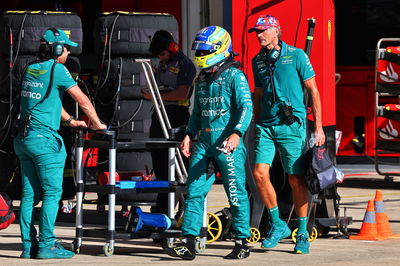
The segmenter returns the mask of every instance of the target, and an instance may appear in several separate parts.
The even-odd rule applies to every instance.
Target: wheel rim
[[[251,243],[255,243],[259,241],[261,237],[261,235],[260,231],[256,228],[251,227],[250,230],[250,232],[251,236],[247,238],[246,237],[247,242]]]
[[[318,231],[316,227],[313,227],[312,232],[312,233],[309,237],[309,242],[311,242],[315,240],[318,236]]]
[[[207,242],[205,243],[211,243],[219,239],[220,236],[222,232],[222,224],[220,219],[219,218],[219,217],[212,213],[208,212],[207,215],[208,219],[207,230]]]
[[[308,239],[310,243],[311,242],[314,241],[318,236],[318,231],[316,227],[313,227],[312,230],[311,234],[310,234]],[[296,242],[296,237],[298,229],[297,227],[294,231],[293,229],[292,235],[292,239],[295,244]]]

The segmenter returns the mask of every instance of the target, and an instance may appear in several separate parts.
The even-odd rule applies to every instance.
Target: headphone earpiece
[[[53,51],[52,51],[54,56],[57,57],[61,56],[64,50],[64,44],[63,44],[56,42],[54,43],[52,43]],[[60,36],[60,34],[57,29],[53,28],[49,28],[49,30],[51,30],[54,35],[55,38],[57,39],[58,36]]]
[[[167,49],[173,54],[175,54],[179,51],[179,47],[177,43],[173,41],[172,40],[169,44]]]

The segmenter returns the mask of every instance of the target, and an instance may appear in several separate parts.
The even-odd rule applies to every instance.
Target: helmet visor
[[[218,48],[219,46],[215,44],[210,42],[200,41],[194,41],[193,45],[192,46],[192,50],[202,50],[209,51],[211,53],[215,52]]]

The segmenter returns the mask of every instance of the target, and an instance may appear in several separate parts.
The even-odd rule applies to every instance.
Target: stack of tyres
[[[152,102],[147,100],[143,99],[141,89],[145,87],[146,83],[139,64],[134,62],[134,58],[126,58],[118,57],[110,60],[106,60],[104,64],[104,68],[99,80],[100,84],[96,93],[96,100],[99,113],[101,119],[108,124],[113,124],[113,128],[117,130],[117,139],[122,140],[141,139],[149,137],[149,131],[151,120]]]
[[[40,44],[40,40],[44,32],[49,28],[55,28],[64,30],[71,40],[78,43],[78,47],[71,47],[71,55],[79,55],[82,50],[82,32],[81,19],[76,14],[68,12],[36,11],[7,11],[0,16],[0,121],[2,125],[6,125],[13,125],[19,111],[19,98],[23,74],[26,67],[32,62],[38,59],[37,55]],[[4,155],[2,152],[0,156],[13,157],[12,161],[17,161],[13,153],[12,140],[9,130],[3,130],[3,126],[0,132],[0,146],[2,150],[6,150],[10,154]],[[70,56],[66,63],[66,66],[70,71],[75,78],[80,72],[80,64],[78,58]],[[64,190],[65,194],[73,195],[75,192],[75,187],[72,178],[68,178],[68,180],[64,180]],[[7,189],[13,192],[8,194],[14,199],[20,198],[20,184],[10,184]],[[63,105],[71,114],[75,113],[70,97],[66,94],[64,98]],[[11,163],[6,165],[0,165],[0,172],[12,174],[16,165]],[[67,167],[71,164],[70,157],[71,144],[69,132],[64,137],[66,141],[66,148],[68,152]],[[12,176],[4,176],[5,180],[9,180]],[[17,175],[13,180],[19,180]],[[10,107],[12,107],[11,117],[10,115]],[[0,161],[5,161],[0,157]]]
[[[143,98],[141,90],[148,86],[140,64],[134,62],[136,58],[151,58],[154,65],[156,63],[149,50],[150,42],[155,32],[161,29],[171,32],[176,40],[178,40],[178,25],[176,19],[170,14],[136,13],[129,13],[116,12],[101,14],[96,21],[94,30],[95,50],[101,61],[98,81],[96,88],[96,105],[100,118],[117,131],[117,140],[126,141],[149,138],[149,133],[153,106],[152,102]],[[152,164],[150,151],[118,151],[117,156],[117,171],[143,171],[147,167],[151,170]],[[142,194],[118,196],[120,200],[141,201],[155,201],[156,194],[145,193],[145,199]],[[100,156],[106,159],[107,153]]]
[[[83,37],[81,19],[75,13],[67,12],[35,11],[8,11],[3,13],[0,20],[0,52],[3,54],[10,55],[10,45],[12,39],[13,51],[14,56],[21,54],[36,54],[40,45],[40,40],[45,30],[49,28],[55,28],[64,30],[71,40],[80,44],[76,47],[71,47],[71,55],[79,55],[82,50],[82,43]]]
[[[105,45],[107,40],[107,53],[110,53],[113,57],[117,56],[130,57],[148,57],[152,55],[149,50],[149,46],[151,39],[155,32],[161,29],[171,32],[173,35],[175,40],[178,41],[178,24],[174,16],[164,13],[139,13],[117,12],[111,13],[104,13],[99,16],[95,23],[94,30],[95,49],[97,54],[101,55],[104,51]]]

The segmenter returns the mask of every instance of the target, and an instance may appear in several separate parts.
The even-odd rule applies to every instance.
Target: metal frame
[[[77,130],[76,139],[76,181],[77,185],[76,202],[76,237],[73,243],[73,250],[79,254],[84,234],[83,225],[83,195],[86,190],[94,192],[105,191],[108,195],[108,205],[107,242],[104,247],[104,253],[109,256],[113,253],[116,238],[135,238],[129,233],[117,233],[115,229],[115,215],[116,195],[121,190],[116,187],[115,177],[116,169],[116,155],[117,149],[142,149],[149,144],[153,144],[153,148],[161,144],[168,147],[169,151],[169,174],[168,179],[171,183],[175,181],[175,148],[180,142],[160,140],[156,140],[125,142],[117,142],[115,138],[115,131],[106,131],[102,132],[107,138],[107,140],[101,141],[97,140],[93,141],[86,141],[90,147],[95,147],[108,148],[109,154],[109,174],[110,172],[109,182],[105,188],[97,185],[84,185],[83,174],[83,150],[85,143],[82,130]],[[170,188],[168,191],[168,216],[173,220],[175,217],[175,195],[176,189]],[[180,232],[176,230],[171,230],[163,233],[162,236],[171,238],[178,237]],[[161,236],[161,234],[147,234],[138,235],[138,237],[155,236]],[[103,237],[104,234],[99,234],[93,233],[88,235],[94,237]]]
[[[140,63],[145,75],[149,88],[149,89],[158,119],[159,119],[163,134],[166,139],[170,139],[170,135],[169,131],[171,130],[171,125],[163,102],[153,73],[150,59],[135,59],[135,62]],[[177,173],[181,183],[185,183],[187,176],[187,172],[179,149],[176,147],[176,154],[177,158],[175,164]]]
[[[378,41],[376,48],[375,69],[375,125],[376,129],[377,127],[377,120],[380,115],[379,114],[379,98],[384,94],[382,93],[377,91],[378,77],[378,65],[378,61],[382,59],[382,55],[384,54],[385,50],[382,46],[383,43],[394,42],[396,42],[400,44],[400,38],[383,38]],[[385,176],[385,180],[389,181],[393,181],[393,177],[391,176],[400,176],[400,173],[392,172],[385,172],[380,169],[379,164],[379,155],[380,153],[377,147],[375,147],[375,154],[374,158],[375,164],[375,168],[378,174],[384,176]],[[377,135],[378,133],[376,131],[375,138],[375,145],[377,145]],[[400,99],[400,95],[398,94],[390,94],[394,96],[398,95],[399,99]],[[395,153],[397,152],[392,152]]]
[[[109,152],[109,182],[107,185],[106,193],[108,193],[108,207],[107,242],[104,246],[103,251],[105,255],[109,256],[113,254],[116,238],[136,238],[130,233],[118,233],[115,229],[115,216],[116,194],[120,191],[116,187],[115,181],[116,165],[116,153],[118,148],[129,149],[135,149],[135,144],[140,144],[144,145],[153,143],[153,148],[161,144],[168,147],[168,180],[172,182],[176,181],[175,174],[177,172],[180,183],[186,183],[187,173],[180,151],[177,147],[178,142],[170,140],[170,135],[171,125],[156,82],[149,59],[135,59],[135,62],[141,64],[149,89],[158,119],[162,128],[165,139],[159,140],[151,139],[143,141],[121,142],[117,142],[115,131],[107,131],[101,132],[107,137],[107,141],[91,140],[86,142],[92,147],[97,147],[108,148]],[[76,237],[73,243],[73,250],[79,254],[84,234],[83,225],[83,196],[85,189],[83,178],[83,167],[82,162],[85,143],[83,139],[83,131],[78,129],[76,133],[76,182],[77,186],[76,199]],[[208,223],[207,216],[207,197],[204,202],[204,209],[201,234],[197,246],[198,251],[204,250],[207,238],[206,231]],[[168,215],[172,221],[175,217],[175,196],[176,190],[168,190]],[[166,237],[167,242],[167,246],[173,246],[174,238],[180,236],[180,230],[168,230],[171,231],[158,234],[150,234],[150,236]],[[95,191],[104,190],[104,188],[92,185],[89,191]],[[88,236],[98,237],[98,234],[93,233]],[[149,234],[145,235],[141,234],[139,237],[148,237]]]

